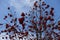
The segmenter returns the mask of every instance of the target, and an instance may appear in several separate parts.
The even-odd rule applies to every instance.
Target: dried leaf
[[[23,29],[25,29],[25,23],[22,24]]]
[[[25,16],[24,11],[23,13],[22,11],[21,16]]]
[[[4,21],[7,17],[6,15],[4,18]]]
[[[6,28],[9,28],[11,26],[8,24],[6,24]]]
[[[34,4],[35,7],[38,7],[37,2],[37,0]]]
[[[21,25],[24,21],[24,17],[20,18],[18,20]]]
[[[42,6],[45,6],[47,4],[44,2],[42,2]]]

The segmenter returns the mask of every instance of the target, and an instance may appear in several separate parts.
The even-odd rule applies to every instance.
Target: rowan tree
[[[17,34],[19,35],[22,34],[23,36],[18,38],[22,38],[22,37],[27,36],[29,35],[29,32],[36,34],[36,39],[35,40],[60,40],[60,32],[58,33],[53,30],[57,30],[60,31],[60,21],[58,21],[58,23],[56,24],[54,17],[56,16],[54,15],[54,8],[53,7],[50,7],[50,5],[45,3],[44,1],[40,0],[35,2],[34,5],[32,8],[28,13],[25,13],[23,12],[21,13],[21,17],[17,18],[15,14],[16,12],[14,12],[14,14],[13,13],[7,13],[7,15],[6,16],[4,16],[4,18],[3,18],[5,21],[7,21],[7,19],[10,19],[8,23],[5,24],[0,24],[0,25],[5,25],[6,28],[5,30],[1,31],[1,34],[2,32],[6,32],[8,36],[9,35],[10,39],[12,39],[13,37],[16,37],[16,35],[15,36],[12,36],[13,34]],[[11,12],[10,7],[8,7],[8,10]],[[30,35],[35,36],[33,34]],[[20,23],[18,24],[18,22]],[[10,23],[12,23],[10,24]],[[21,30],[21,29],[23,29]],[[21,26],[20,26],[21,25]],[[22,27],[22,28],[21,27]],[[20,29],[21,28],[21,29]],[[11,34],[12,33],[12,34]],[[43,37],[42,37],[43,36]]]
[[[28,25],[27,23],[26,26],[27,24],[29,28],[29,31],[35,34],[36,34],[37,39],[35,40],[59,40],[60,34],[59,35],[60,32],[58,33],[57,33],[53,30],[57,30],[60,31],[60,25],[60,21],[58,21],[57,25],[54,18],[55,17],[54,12],[54,8],[52,7],[50,7],[50,5],[45,3],[44,1],[40,0],[38,2],[37,0],[34,4],[34,5],[31,10],[27,13],[27,17],[25,18],[29,19],[25,21],[30,24]],[[43,37],[42,38],[42,36],[43,36]]]

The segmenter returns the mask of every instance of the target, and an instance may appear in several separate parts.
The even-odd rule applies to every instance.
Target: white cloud
[[[26,12],[32,5],[33,7],[33,4],[35,0],[10,0],[10,6],[14,6],[17,10],[17,11],[22,12],[20,11],[25,11]]]

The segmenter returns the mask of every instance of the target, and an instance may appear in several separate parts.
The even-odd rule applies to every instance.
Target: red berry
[[[48,15],[48,13],[49,12],[45,11],[46,15]]]
[[[58,21],[58,25],[60,25],[60,21]]]
[[[6,24],[6,28],[9,28],[11,26],[8,24]]]
[[[40,20],[44,19],[42,18],[44,17],[40,16]]]
[[[48,4],[45,8],[45,9],[49,8],[49,6]]]
[[[50,21],[54,21],[53,17],[51,20],[50,18]]]
[[[50,10],[50,15],[54,16],[54,14],[53,10]]]
[[[50,20],[51,18],[51,16],[48,16],[47,19]]]
[[[42,26],[40,26],[40,30],[42,30]]]
[[[6,15],[4,18],[4,21],[7,17]]]
[[[8,10],[10,10],[10,7],[8,7]]]
[[[54,10],[54,8],[51,8],[51,10]]]

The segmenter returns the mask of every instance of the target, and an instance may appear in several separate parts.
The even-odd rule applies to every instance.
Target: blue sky
[[[4,18],[5,14],[6,16],[9,11],[7,9],[10,5],[11,9],[11,11],[13,14],[15,10],[17,13],[16,12],[17,15],[15,16],[19,17],[20,13],[23,12],[28,12],[30,8],[31,7],[32,7],[34,2],[36,1],[34,0],[0,0],[0,23],[6,23],[6,21],[3,21],[3,16]],[[43,0],[52,7],[54,7],[55,11],[54,9],[55,15],[55,17],[54,17],[57,21],[57,19],[60,15],[60,0]],[[3,25],[1,28],[0,26],[0,30],[6,29],[5,28]]]

